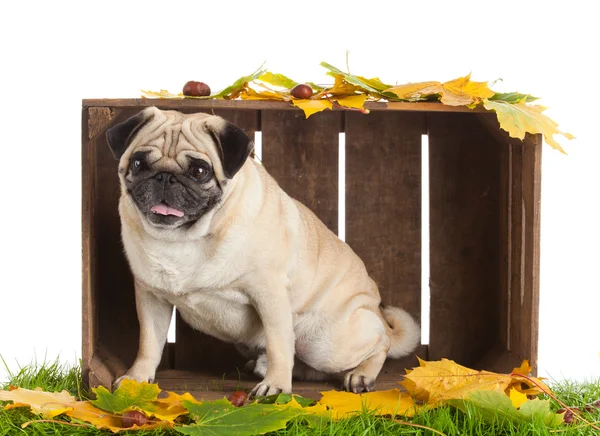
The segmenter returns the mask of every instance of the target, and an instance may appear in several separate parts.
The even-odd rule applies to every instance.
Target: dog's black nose
[[[177,179],[173,174],[166,172],[160,172],[153,177],[159,181],[164,182],[168,184],[172,184],[177,183]]]

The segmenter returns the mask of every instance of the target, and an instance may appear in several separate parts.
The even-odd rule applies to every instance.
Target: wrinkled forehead
[[[205,154],[215,149],[215,143],[213,137],[206,128],[206,121],[214,116],[202,113],[194,114],[184,114],[174,111],[157,111],[153,119],[149,122],[138,132],[130,145],[130,149],[137,149],[141,147],[150,147],[159,152],[164,157],[176,159],[178,154],[187,151],[195,151]]]

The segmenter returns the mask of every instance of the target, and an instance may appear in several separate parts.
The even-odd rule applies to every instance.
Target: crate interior
[[[368,115],[346,111],[328,111],[307,118],[298,110],[181,107],[183,112],[202,111],[218,114],[243,128],[252,137],[260,131],[263,164],[284,190],[310,207],[335,234],[341,213],[345,227],[343,237],[365,263],[369,272],[378,284],[383,302],[405,308],[420,321],[423,303],[429,307],[429,337],[415,354],[424,359],[448,358],[469,366],[504,370],[522,358],[536,359],[533,340],[510,326],[533,324],[533,309],[513,302],[517,297],[514,284],[522,283],[523,270],[514,265],[515,239],[525,244],[519,201],[520,173],[523,146],[507,140],[487,114],[414,111],[373,111]],[[135,308],[132,277],[123,252],[117,206],[120,191],[116,163],[105,141],[104,130],[138,112],[142,107],[93,108],[84,109],[84,181],[90,189],[83,206],[91,212],[83,226],[89,230],[88,297],[84,302],[84,369],[92,384],[107,384],[129,367],[135,358],[139,331]],[[244,361],[234,347],[192,330],[177,316],[175,341],[166,346],[157,380],[163,389],[189,390],[204,398],[217,397],[240,387],[252,387],[259,379],[243,373]],[[415,355],[396,361],[388,361],[378,379],[377,389],[394,388],[405,368],[418,365]],[[422,223],[422,154],[424,135],[428,143],[429,222]],[[314,397],[322,389],[339,388],[338,381],[323,383],[294,382],[294,392]],[[345,211],[338,209],[340,158],[345,159]],[[429,228],[429,247],[422,248],[422,225]],[[429,265],[429,283],[422,283],[422,261]],[[346,144],[340,157],[340,141]]]

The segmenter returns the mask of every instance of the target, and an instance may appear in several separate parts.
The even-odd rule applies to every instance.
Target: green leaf
[[[295,87],[298,83],[284,75],[280,74],[274,74],[267,71],[258,78],[258,80],[268,83],[272,85],[287,88],[291,88]]]
[[[298,395],[286,394],[275,394],[273,395],[258,398],[257,402],[261,404],[275,404],[284,405],[290,403],[293,397],[302,407],[307,407],[317,402],[312,399],[302,397]]]
[[[330,75],[342,75],[346,82],[356,86],[365,91],[369,93],[377,95],[381,95],[381,91],[373,86],[380,86],[384,84],[378,79],[370,79],[362,80],[357,76],[352,75],[344,72],[329,64],[322,61],[320,65],[329,70]],[[391,87],[386,85],[386,89]]]
[[[188,435],[198,435],[223,436],[234,435],[238,436],[262,434],[284,428],[289,420],[303,414],[302,409],[294,408],[283,405],[254,403],[241,407],[235,407],[228,401],[224,399],[211,402],[205,402],[201,404],[197,404],[184,400],[183,405],[190,411],[190,415],[197,423],[174,428],[179,432]]]
[[[314,90],[319,91],[323,91],[321,90],[326,89],[324,87],[313,82],[307,82],[308,85]]]
[[[465,400],[453,400],[449,403],[465,412],[469,403],[476,408],[481,414],[484,419],[489,422],[500,421],[542,422],[546,425],[554,427],[560,425],[563,421],[563,416],[555,413],[550,410],[550,404],[549,400],[542,400],[536,399],[527,401],[518,409],[514,407],[510,399],[504,392],[484,390],[470,392]]]
[[[143,409],[149,403],[157,399],[158,394],[162,391],[157,384],[139,383],[133,380],[123,380],[119,388],[112,393],[105,388],[101,386],[92,390],[96,395],[97,399],[90,401],[93,405],[103,410],[114,413],[120,413],[134,406]]]
[[[499,101],[503,101],[509,103],[518,103],[523,101],[526,102],[530,102],[540,99],[537,97],[535,97],[529,94],[524,94],[516,92],[511,92],[507,93],[496,93],[488,100]]]
[[[225,88],[216,94],[209,97],[212,98],[224,98],[231,97],[235,93],[239,91],[245,87],[246,83],[259,78],[261,76],[266,72],[266,69],[262,69],[264,64],[253,73],[249,75],[241,77],[237,80],[231,85]]]

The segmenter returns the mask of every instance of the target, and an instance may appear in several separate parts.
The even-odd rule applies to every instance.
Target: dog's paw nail
[[[370,378],[370,377],[352,373],[348,373],[345,377],[343,386],[344,390],[355,393],[369,392],[375,390],[375,379]]]

